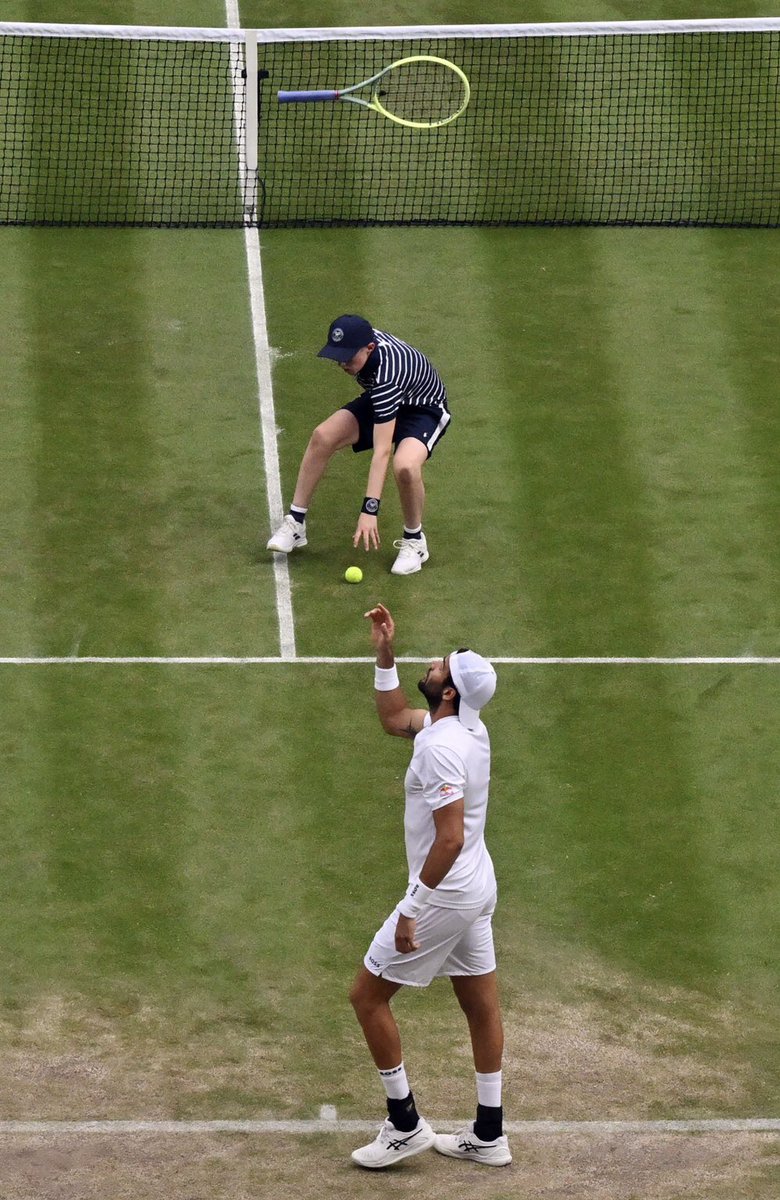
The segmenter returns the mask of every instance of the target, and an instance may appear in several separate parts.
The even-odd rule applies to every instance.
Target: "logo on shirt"
[[[339,327],[337,327],[331,331],[331,341],[338,343],[342,341],[344,336],[344,331]]]
[[[439,796],[442,800],[451,798],[456,793],[457,789],[454,785],[444,784],[439,789]]]

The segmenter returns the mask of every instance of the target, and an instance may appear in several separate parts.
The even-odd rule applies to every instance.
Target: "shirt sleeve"
[[[371,392],[375,424],[387,423],[395,418],[400,404],[404,395],[403,391],[396,386],[391,380],[388,384],[375,386]]]
[[[424,799],[431,810],[439,809],[463,797],[467,779],[465,767],[459,755],[448,747],[432,746],[425,750],[419,772],[421,779]]]

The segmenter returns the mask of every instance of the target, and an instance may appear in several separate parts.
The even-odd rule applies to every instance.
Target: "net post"
[[[245,211],[255,210],[258,163],[258,68],[257,31],[247,29],[245,33],[245,175],[244,183],[245,193]]]

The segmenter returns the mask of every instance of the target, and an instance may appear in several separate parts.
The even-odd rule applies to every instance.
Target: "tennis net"
[[[400,27],[382,29],[214,30],[0,24],[0,224],[274,227],[406,224],[503,225],[526,224],[698,225],[776,227],[780,222],[780,155],[778,151],[778,83],[780,76],[780,19],[571,25]],[[434,55],[455,62],[471,81],[471,101],[461,117],[440,129],[410,129],[352,103],[278,104],[276,91],[348,87],[411,55]]]

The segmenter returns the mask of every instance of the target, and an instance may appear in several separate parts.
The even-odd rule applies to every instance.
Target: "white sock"
[[[477,1095],[478,1103],[484,1106],[498,1108],[502,1103],[502,1074],[500,1070],[492,1073],[482,1073],[476,1072]]]
[[[399,1066],[386,1070],[378,1070],[386,1093],[388,1099],[405,1099],[411,1093],[403,1061]]]

